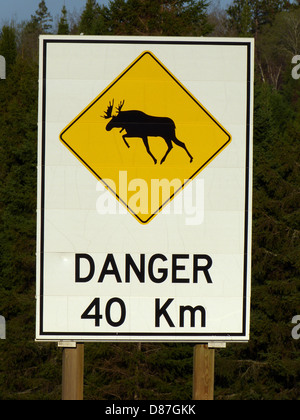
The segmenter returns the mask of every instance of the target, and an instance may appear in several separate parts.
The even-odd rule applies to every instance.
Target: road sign
[[[90,104],[64,129],[60,137],[62,141],[74,154],[120,201],[141,223],[149,223],[158,212],[164,208],[177,193],[221,152],[230,143],[230,136],[226,131],[151,52],[144,52],[132,63]],[[129,184],[141,178],[148,187],[140,191],[138,200],[135,192],[122,187],[123,183]],[[168,180],[170,185],[174,184],[173,188],[163,188],[160,195],[157,188],[149,188],[153,179]],[[120,170],[126,174],[126,182],[120,175]],[[123,100],[118,104],[114,99]],[[102,112],[104,118],[100,118]]]
[[[42,36],[40,40],[40,63],[37,264],[37,339],[49,341],[65,340],[88,341],[245,341],[249,340],[252,157],[253,55],[252,39],[86,37]]]

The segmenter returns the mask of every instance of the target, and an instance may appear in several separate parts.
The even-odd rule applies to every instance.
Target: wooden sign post
[[[193,400],[214,400],[214,370],[215,350],[208,347],[208,345],[201,344],[194,347],[194,352],[193,393]]]
[[[83,388],[84,366],[84,344],[75,343],[75,347],[64,347],[63,350],[62,373],[62,400],[83,400]]]

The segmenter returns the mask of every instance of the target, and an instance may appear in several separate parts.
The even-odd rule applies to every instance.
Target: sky
[[[0,24],[4,24],[5,22],[9,22],[13,19],[14,21],[19,22],[30,19],[31,15],[34,15],[36,11],[41,0],[0,0]],[[80,13],[84,8],[87,0],[45,0],[48,9],[50,13],[54,19],[59,16],[62,8],[64,4],[69,12],[76,11]],[[108,4],[108,0],[98,0],[98,4]]]
[[[35,12],[38,8],[39,0],[0,0],[0,26],[6,23],[10,23],[12,19],[13,20],[18,23],[25,20],[29,20],[31,16],[35,14]],[[87,0],[46,0],[47,7],[55,22],[60,15],[61,10],[64,4],[70,13],[74,12],[81,13],[85,6]],[[109,2],[109,0],[98,0],[98,4],[102,4],[107,5]],[[230,3],[230,0],[220,0],[220,4],[226,4]]]

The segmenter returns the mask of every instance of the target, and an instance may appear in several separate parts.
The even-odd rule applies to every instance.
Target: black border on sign
[[[211,341],[224,341],[233,342],[246,337],[247,329],[247,296],[248,265],[248,256],[251,251],[248,244],[249,240],[250,184],[250,168],[251,126],[251,86],[253,82],[251,70],[251,52],[252,44],[248,41],[205,41],[205,39],[197,41],[193,40],[156,40],[152,38],[148,40],[144,39],[139,40],[135,39],[98,39],[54,39],[43,39],[42,82],[42,106],[41,155],[41,169],[40,173],[41,189],[40,203],[41,207],[40,226],[40,247],[37,251],[39,254],[40,263],[39,280],[40,287],[39,314],[39,333],[38,340],[51,341],[58,341],[58,337],[79,337],[83,341],[97,341],[96,337],[104,337],[115,337],[109,341],[117,341],[117,337],[128,337],[128,341],[153,341],[150,337],[160,337],[163,339],[157,341],[170,341],[171,336],[179,342],[188,341],[205,341],[205,337],[211,337]],[[225,333],[142,333],[123,332],[111,333],[95,332],[91,333],[87,332],[62,332],[44,331],[43,323],[44,305],[44,234],[45,225],[44,223],[45,211],[45,162],[46,120],[46,92],[47,70],[47,43],[109,44],[133,44],[140,45],[144,44],[151,45],[187,45],[232,46],[243,46],[247,47],[247,103],[246,126],[245,188],[245,208],[244,231],[244,258],[243,281],[243,319],[241,332]],[[129,340],[135,336],[136,340]],[[204,340],[200,338],[204,336]]]

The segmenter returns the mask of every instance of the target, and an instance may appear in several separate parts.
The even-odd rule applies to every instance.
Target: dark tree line
[[[203,0],[113,0],[106,6],[101,6],[94,0],[88,0],[79,17],[73,16],[64,6],[57,22],[50,16],[45,1],[40,2],[36,13],[20,24],[13,22],[7,23],[0,28],[0,55],[5,56],[7,64],[7,80],[0,80],[0,314],[7,319],[7,340],[0,342],[0,399],[59,399],[61,390],[61,354],[55,345],[35,343],[35,254],[36,204],[38,37],[41,33],[58,34],[114,35],[245,36],[255,37],[256,47],[254,130],[253,253],[251,340],[248,344],[233,344],[217,352],[215,377],[216,399],[300,399],[300,363],[299,342],[291,337],[292,317],[300,313],[300,147],[300,80],[294,80],[291,75],[293,56],[300,55],[300,4],[282,0],[234,0],[226,11]],[[191,399],[193,346],[188,344],[103,344],[86,344],[85,357],[85,399]]]

